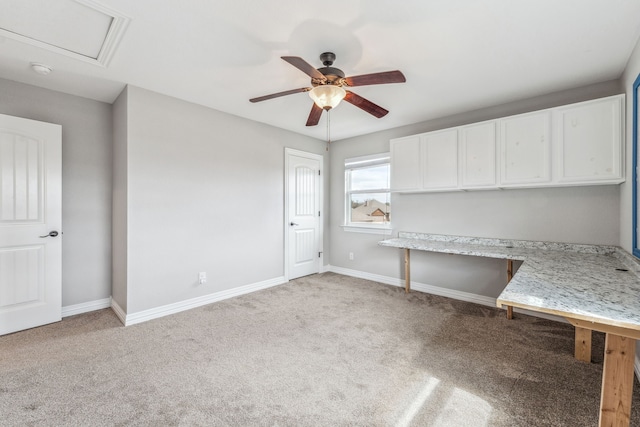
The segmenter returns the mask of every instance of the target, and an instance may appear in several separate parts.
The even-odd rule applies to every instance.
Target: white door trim
[[[319,232],[319,249],[321,253],[318,259],[318,271],[322,273],[324,255],[323,228],[325,211],[324,206],[324,159],[322,155],[302,151],[295,149],[285,147],[285,156],[283,176],[284,176],[284,243],[284,275],[285,281],[289,281],[289,256],[290,252],[289,237],[290,230],[289,223],[289,180],[288,176],[290,156],[302,157],[319,161],[320,178],[319,181],[319,201],[320,209]]]

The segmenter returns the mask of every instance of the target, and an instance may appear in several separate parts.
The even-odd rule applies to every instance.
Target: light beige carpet
[[[60,323],[0,337],[0,426],[173,426],[483,426],[597,426],[602,366],[602,334],[595,334],[594,363],[586,364],[573,359],[573,328],[568,325],[521,315],[509,322],[500,310],[415,292],[405,295],[402,289],[330,273],[298,279],[291,283],[130,327],[123,327],[109,309],[63,319]],[[640,389],[636,382],[631,425],[640,425]]]

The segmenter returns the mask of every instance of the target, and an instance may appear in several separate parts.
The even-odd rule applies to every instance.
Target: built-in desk
[[[414,250],[524,261],[497,299],[497,306],[517,307],[564,317],[576,327],[576,357],[589,363],[591,351],[591,331],[596,330],[606,333],[600,413],[600,426],[628,426],[629,422],[633,382],[636,340],[640,338],[640,265],[627,253],[618,247],[451,236],[401,232],[397,238],[380,241],[379,245],[404,249],[406,291],[410,291],[410,250]]]

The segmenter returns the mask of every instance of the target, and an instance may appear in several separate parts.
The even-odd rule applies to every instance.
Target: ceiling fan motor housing
[[[342,86],[343,84],[342,80],[345,76],[345,73],[341,70],[332,66],[332,65],[336,58],[336,55],[332,52],[325,52],[320,55],[320,59],[325,67],[317,68],[318,71],[325,76],[326,80],[321,80],[312,78],[311,82],[314,87],[321,85],[333,85]]]
[[[321,80],[312,78],[311,82],[314,87],[320,85],[324,84],[339,85],[341,86],[342,84],[341,80],[346,76],[343,71],[337,68],[333,67],[322,67],[317,70],[326,77],[326,81]]]

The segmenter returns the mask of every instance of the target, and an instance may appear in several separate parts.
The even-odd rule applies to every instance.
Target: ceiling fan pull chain
[[[330,143],[331,145],[330,132],[330,118],[331,112],[330,114],[331,109],[327,110],[327,144],[326,151],[329,151]]]

